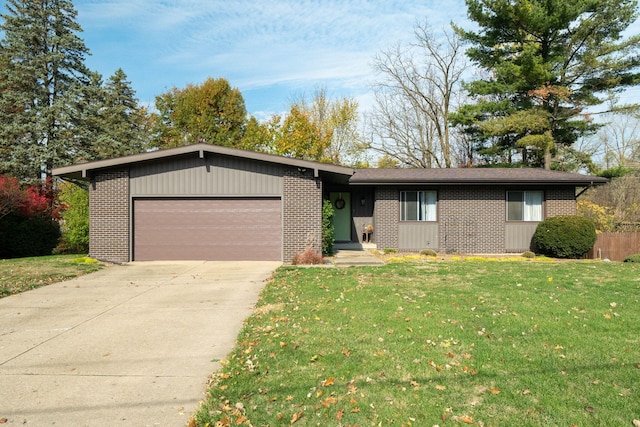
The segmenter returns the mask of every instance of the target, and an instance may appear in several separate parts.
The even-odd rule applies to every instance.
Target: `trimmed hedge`
[[[591,249],[592,249],[597,236],[595,227],[592,221],[587,218],[580,216],[555,216],[546,219],[539,224],[535,232],[533,240],[537,251],[547,256],[557,258],[570,258],[575,259],[580,258]]]
[[[0,220],[0,258],[12,258],[36,256],[51,255],[52,251],[56,246],[60,237],[60,229],[59,225],[56,221],[38,216],[27,218],[11,214],[6,216]]]
[[[640,254],[633,254],[631,255],[630,255],[624,259],[624,262],[635,263],[640,263]]]
[[[327,255],[333,254],[333,250],[335,241],[335,231],[334,226],[332,220],[334,216],[334,211],[332,203],[328,200],[324,200],[322,210],[322,254]]]

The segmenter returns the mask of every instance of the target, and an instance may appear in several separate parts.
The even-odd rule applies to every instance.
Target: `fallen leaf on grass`
[[[467,415],[462,415],[464,416],[457,417],[455,416],[451,418],[455,421],[459,421],[466,424],[472,424],[474,423],[473,418]]]
[[[327,397],[322,401],[322,405],[324,408],[328,408],[334,404],[338,403],[338,399],[334,397]]]
[[[446,390],[446,386],[441,385],[437,385],[435,386],[436,390],[437,390],[441,391]]]
[[[339,421],[343,418],[344,414],[344,410],[342,407],[336,414],[336,419]]]
[[[640,420],[638,420],[634,419],[633,422],[634,427],[640,427]]]
[[[334,377],[330,377],[322,381],[322,386],[324,387],[328,387],[334,385],[335,381],[335,379]]]
[[[291,425],[295,423],[301,419],[303,417],[304,411],[299,411],[292,416],[290,423]]]
[[[500,389],[496,388],[489,388],[488,391],[492,394],[498,394],[502,391]]]

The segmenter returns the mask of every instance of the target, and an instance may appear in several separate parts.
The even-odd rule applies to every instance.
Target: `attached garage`
[[[289,262],[298,254],[310,247],[321,251],[323,189],[326,182],[347,184],[354,170],[344,167],[206,144],[196,144],[187,146],[86,163],[55,169],[53,174],[64,179],[89,181],[90,226],[89,231],[89,255],[100,260],[116,262],[163,260],[231,260],[244,261],[263,260]]]
[[[280,198],[237,198],[189,199],[173,198],[169,199],[133,199],[133,259],[138,261],[157,260],[251,260],[278,261],[282,259],[282,204]]]

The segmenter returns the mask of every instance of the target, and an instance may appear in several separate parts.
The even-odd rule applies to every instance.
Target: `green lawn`
[[[94,260],[78,255],[60,255],[58,256],[51,256],[0,260],[0,298],[68,279],[84,274],[90,273],[100,269],[104,266]]]
[[[282,267],[264,290],[255,314],[246,322],[233,353],[212,380],[208,398],[195,417],[198,426],[272,426],[292,424],[310,426],[446,426],[465,425],[488,426],[631,426],[640,416],[640,266],[631,264],[582,262],[476,261],[463,260],[447,262],[405,262],[383,266],[341,269]]]

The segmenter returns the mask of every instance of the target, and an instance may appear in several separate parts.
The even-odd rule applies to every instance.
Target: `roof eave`
[[[313,171],[316,178],[320,172],[326,172],[343,175],[352,176],[355,170],[347,167],[291,158],[244,150],[201,143],[192,145],[138,154],[116,158],[72,165],[53,169],[52,175],[80,179],[89,179],[89,172],[97,170],[110,169],[126,166],[137,163],[145,162],[178,156],[197,153],[202,159],[205,152],[209,153],[239,157],[252,160],[274,163]]]
[[[595,185],[604,184],[608,181],[593,180],[577,181],[547,180],[419,180],[382,180],[360,181],[350,180],[350,185],[360,186],[369,185],[367,186],[376,185],[384,186],[395,185],[407,186],[414,185],[482,185],[490,184],[513,185],[535,185],[558,186],[590,186]]]

